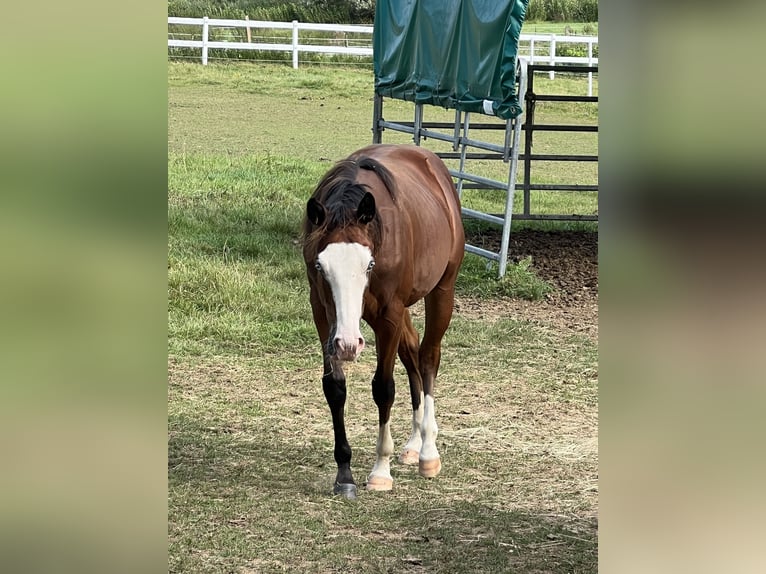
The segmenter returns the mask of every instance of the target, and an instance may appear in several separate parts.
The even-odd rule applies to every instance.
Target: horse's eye
[[[321,271],[322,269],[322,267],[319,261],[316,261],[314,266],[316,270]]]
[[[367,271],[371,271],[372,269],[375,265],[375,261],[373,260],[371,260],[368,265],[367,270]]]

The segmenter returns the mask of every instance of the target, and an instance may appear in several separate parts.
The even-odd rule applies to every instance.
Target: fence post
[[[246,32],[247,42],[252,44],[251,28],[250,26],[246,26]],[[245,16],[244,20],[249,21],[249,15],[245,15]]]
[[[535,39],[533,36],[530,40],[530,63],[534,65],[534,53]]]
[[[202,32],[202,65],[207,65],[208,61],[208,37],[209,31],[208,16],[203,17]]]
[[[298,69],[298,21],[293,19],[292,24],[292,61],[294,69]]]
[[[593,43],[592,39],[589,39],[588,44],[588,65],[591,66],[593,65]],[[593,74],[592,72],[588,72],[588,97],[592,96]]]
[[[555,65],[556,51],[556,35],[552,33],[550,41],[550,64],[551,66]],[[554,71],[549,71],[549,79],[553,80],[555,76]]]

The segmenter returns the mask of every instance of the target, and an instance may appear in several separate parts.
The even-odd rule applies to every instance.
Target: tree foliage
[[[275,21],[289,21],[296,20],[304,22],[370,24],[374,21],[375,0],[184,0],[168,0],[168,15],[172,16],[233,18],[238,19],[247,16],[251,19]],[[530,0],[525,19],[531,21],[576,22],[598,22],[598,0]]]

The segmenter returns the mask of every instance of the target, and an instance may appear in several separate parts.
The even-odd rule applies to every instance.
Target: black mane
[[[356,211],[362,199],[369,189],[367,185],[354,182],[344,178],[330,182],[327,192],[323,200],[320,200],[327,212],[327,224],[330,229],[345,227],[356,221]]]
[[[335,229],[344,228],[357,222],[357,210],[362,199],[369,190],[369,185],[356,182],[359,169],[374,171],[384,184],[393,200],[396,201],[396,191],[391,173],[378,161],[365,156],[340,160],[329,170],[318,184],[311,197],[317,201],[324,207],[326,214],[325,220],[317,227],[308,218],[304,219],[303,233],[304,243],[309,244],[312,238],[316,240],[319,236]],[[378,247],[380,234],[380,221],[378,213],[368,225],[373,244]]]

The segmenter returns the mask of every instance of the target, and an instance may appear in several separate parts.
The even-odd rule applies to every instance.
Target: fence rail
[[[202,18],[168,17],[168,48],[201,48],[201,61],[204,66],[208,63],[209,49],[292,52],[292,68],[298,68],[300,53],[319,53],[371,57],[373,53],[372,42],[373,26],[287,22]],[[529,63],[598,66],[598,57],[593,51],[598,45],[598,37],[548,34],[521,34],[518,51],[519,56],[526,58]],[[291,42],[252,42],[252,29],[267,30],[291,30]],[[316,44],[304,43],[316,38],[305,38],[301,43],[301,33],[311,31],[329,32],[337,35],[327,44]],[[587,45],[587,56],[559,55],[560,47],[569,44]],[[174,32],[169,29],[176,26],[190,26],[201,27],[201,31],[193,33],[181,31]],[[233,39],[237,36],[241,38],[242,34],[232,34],[231,30],[244,29],[244,42]],[[588,96],[592,95],[592,74],[589,74]],[[362,36],[357,40],[350,40],[345,36],[350,33]],[[553,79],[555,72],[550,70],[549,75]],[[349,45],[357,41],[359,45]],[[192,35],[196,39],[188,39]]]

